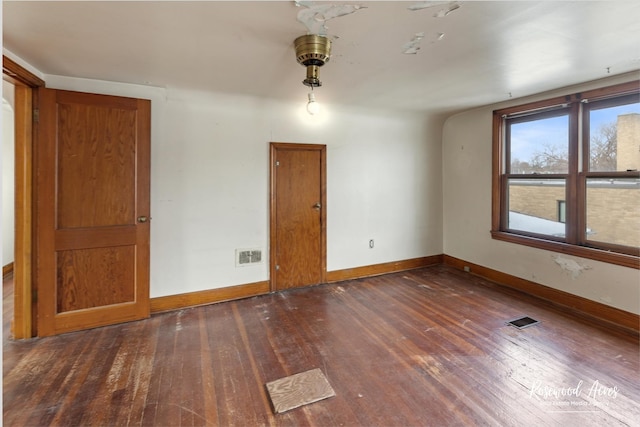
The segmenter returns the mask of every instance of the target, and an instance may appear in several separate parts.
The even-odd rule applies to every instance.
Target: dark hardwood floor
[[[584,321],[537,300],[445,266],[433,267],[290,291],[157,315],[147,320],[42,339],[10,341],[6,319],[4,323],[4,426],[138,426],[218,425],[223,426],[454,426],[473,425],[506,426],[582,426],[638,425],[640,418],[640,366],[638,337]],[[335,391],[336,396],[275,416],[264,383],[319,367]],[[504,322],[525,314],[542,322],[520,331]],[[5,315],[12,309],[4,302]],[[5,301],[12,294],[4,290]]]

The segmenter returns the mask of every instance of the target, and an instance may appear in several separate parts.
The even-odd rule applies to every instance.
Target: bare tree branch
[[[589,147],[590,171],[612,171],[616,170],[617,151],[617,120],[610,123],[604,124],[595,132],[591,136]],[[511,163],[511,173],[538,173],[542,174],[547,173],[566,173],[568,170],[568,150],[562,150],[555,146],[547,144],[541,150],[534,153],[530,162],[524,161],[514,158]]]

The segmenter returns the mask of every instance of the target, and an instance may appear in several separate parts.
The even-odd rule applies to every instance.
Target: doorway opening
[[[14,173],[15,169],[14,109],[14,87],[10,82],[3,81],[2,102],[2,231],[2,258],[3,276],[13,273],[14,255],[14,249],[15,223],[14,219],[15,193],[14,189],[15,179]]]

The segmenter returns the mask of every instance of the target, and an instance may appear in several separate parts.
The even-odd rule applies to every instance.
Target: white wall
[[[14,246],[15,234],[14,219],[15,215],[14,210],[15,179],[14,174],[15,167],[14,122],[14,87],[10,83],[3,81],[2,94],[3,99],[2,112],[2,224],[2,267],[14,262]]]
[[[261,248],[268,252],[268,142],[326,143],[328,162],[328,271],[444,253],[465,260],[639,314],[638,270],[563,255],[589,268],[575,279],[554,260],[555,253],[490,239],[491,214],[491,113],[495,109],[548,97],[552,94],[485,107],[453,116],[443,125],[442,120],[392,112],[353,110],[336,106],[325,106],[326,117],[318,123],[304,113],[304,105],[285,104],[257,98],[149,87],[44,75],[47,87],[152,99],[152,190],[151,297],[156,297],[268,280],[268,260],[257,266],[235,268],[234,257],[235,248]],[[625,77],[555,92],[561,94],[622,82]],[[368,240],[375,239],[375,249],[368,249]]]
[[[624,76],[561,90],[546,94],[468,111],[449,118],[444,125],[443,134],[444,236],[442,241],[445,254],[477,264],[634,313],[640,313],[640,274],[637,270],[491,239],[491,235],[492,111],[512,105],[563,95],[637,79],[637,73],[632,76]],[[561,266],[563,260],[572,260],[585,268],[577,276]]]
[[[378,111],[359,111],[325,104],[323,117],[316,121],[304,111],[304,103],[288,104],[251,97],[156,88],[45,75],[47,87],[152,99],[152,181],[151,296],[155,297],[269,280],[268,256],[261,265],[235,268],[235,248],[262,248],[268,255],[269,141],[327,144],[327,267],[329,271],[438,254],[442,253],[442,219],[441,120],[428,120],[420,115]],[[373,237],[376,247],[370,250],[368,243]]]

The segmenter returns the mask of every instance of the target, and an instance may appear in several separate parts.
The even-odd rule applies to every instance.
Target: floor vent
[[[265,384],[272,402],[273,408],[275,413],[282,413],[301,406],[313,403],[335,396],[335,393],[328,381],[320,369],[316,368],[311,370],[279,379]]]
[[[257,264],[262,262],[262,250],[258,249],[236,249],[236,266],[247,266],[253,264]]]
[[[506,323],[515,327],[519,329],[521,329],[541,323],[540,322],[530,317],[526,316],[524,317],[520,317],[506,322]]]

